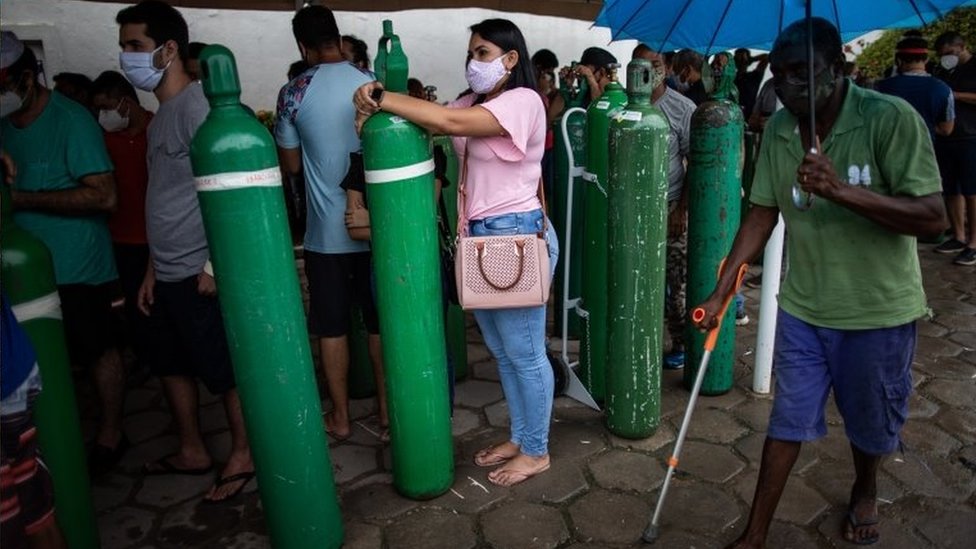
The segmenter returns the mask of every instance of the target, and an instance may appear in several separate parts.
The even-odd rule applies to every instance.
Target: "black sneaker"
[[[945,254],[956,254],[966,250],[966,244],[954,238],[951,238],[934,248],[934,252]]]
[[[957,265],[969,266],[976,265],[976,248],[965,248],[954,258],[953,263]]]

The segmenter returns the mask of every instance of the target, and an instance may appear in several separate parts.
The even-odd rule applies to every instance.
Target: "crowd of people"
[[[952,233],[934,249],[964,266],[976,263],[976,62],[959,33],[945,33],[930,47],[919,34],[908,34],[898,43],[894,71],[871,91],[850,80],[839,35],[829,22],[815,19],[815,82],[807,82],[806,30],[797,24],[786,27],[767,56],[740,49],[708,58],[692,50],[661,53],[640,43],[631,54],[650,63],[654,77],[651,101],[669,120],[666,326],[672,339],[665,367],[682,368],[686,318],[687,186],[692,114],[712,93],[711,83],[733,62],[738,100],[748,129],[762,135],[748,212],[729,255],[729,266],[750,262],[760,253],[781,213],[789,234],[790,268],[780,299],[775,365],[778,385],[748,530],[733,546],[760,548],[801,443],[823,436],[825,394],[833,390],[850,439],[856,474],[844,536],[860,544],[877,541],[876,473],[881,458],[896,449],[910,391],[916,320],[926,312],[914,239],[941,238],[947,210]],[[190,142],[210,110],[199,79],[201,43],[191,42],[183,15],[163,1],[146,0],[117,12],[121,72],[107,70],[92,81],[80,74],[61,73],[51,91],[43,84],[33,52],[7,30],[0,43],[1,129],[5,174],[16,221],[50,248],[72,363],[91,373],[100,406],[99,426],[88,458],[92,476],[110,471],[130,446],[121,425],[129,356],[160,378],[178,435],[178,448],[144,465],[144,475],[209,475],[217,463],[203,442],[198,421],[198,381],[222,399],[233,442],[204,501],[233,500],[255,474],[229,354],[189,157]],[[411,78],[406,94],[385,90],[370,71],[366,43],[340,32],[332,11],[319,5],[298,10],[291,24],[299,55],[278,97],[273,133],[288,194],[293,217],[300,217],[309,297],[308,329],[316,339],[331,407],[323,428],[336,441],[352,436],[348,394],[350,308],[361,310],[376,384],[381,439],[387,440],[389,428],[365,195],[354,183],[362,166],[358,131],[367,118],[382,109],[452,139],[458,160],[468,234],[545,234],[553,270],[560,248],[538,191],[553,187],[554,127],[566,107],[566,90],[586,86],[584,105],[601,97],[619,61],[609,52],[593,46],[582,51],[579,61],[563,68],[550,50],[531,54],[519,27],[506,19],[489,19],[471,26],[465,74],[469,88],[451,103],[439,104],[433,88]],[[473,311],[498,370],[510,417],[510,436],[473,454],[495,485],[512,486],[550,469],[549,439],[554,379],[547,355],[546,306]],[[23,431],[23,414],[41,384],[29,352],[8,360],[7,352],[24,346],[24,337],[9,335],[8,299],[4,295],[3,466],[30,458],[33,446],[7,441],[8,416]],[[52,540],[50,491],[35,489],[43,477],[20,490],[22,508],[42,511],[24,520]],[[695,326],[707,330],[732,282],[729,268],[703,306],[709,314]],[[792,182],[816,197],[816,215],[793,208]],[[155,114],[141,105],[135,89],[153,93],[160,104]],[[816,126],[807,127],[808,85],[816,97]],[[119,330],[112,303],[122,297],[125,330]],[[749,322],[739,301],[737,322]],[[450,185],[440,168],[437,181]]]

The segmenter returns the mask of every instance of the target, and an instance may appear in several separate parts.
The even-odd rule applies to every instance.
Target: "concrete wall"
[[[505,17],[513,20],[525,34],[530,52],[543,48],[552,49],[563,64],[577,58],[585,47],[604,46],[626,64],[635,41],[611,43],[608,29],[591,29],[587,22],[559,18],[476,9],[455,10],[415,10],[383,14],[362,12],[336,12],[340,30],[343,34],[355,34],[370,44],[370,57],[375,56],[375,45],[381,33],[381,20],[391,17],[411,62],[411,74],[426,84],[437,86],[440,99],[452,98],[466,87],[463,71],[470,25],[487,17]],[[125,5],[67,0],[0,0],[0,21],[3,29],[15,31],[23,40],[36,40],[42,43],[49,77],[62,71],[81,72],[93,78],[103,70],[118,69],[118,28],[114,21],[115,14]],[[256,110],[273,109],[278,90],[284,82],[288,65],[300,57],[291,33],[291,13],[229,10],[181,9],[189,25],[191,40],[227,45],[235,53],[242,80],[244,102]],[[155,105],[155,100],[146,94],[144,104]]]

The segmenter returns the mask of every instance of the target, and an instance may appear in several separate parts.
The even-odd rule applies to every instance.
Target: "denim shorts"
[[[559,253],[558,241],[551,221],[544,216],[542,209],[538,209],[525,212],[518,212],[498,215],[476,220],[470,220],[469,225],[469,234],[473,236],[497,236],[538,233],[542,232],[545,224],[545,236],[550,258],[550,277],[554,276]]]
[[[825,406],[829,391],[833,389],[835,400],[845,425],[845,431],[851,443],[867,454],[880,456],[893,452],[899,447],[901,429],[908,415],[908,400],[912,391],[911,365],[916,345],[916,323],[912,322],[891,328],[859,330],[839,330],[813,326],[779,309],[773,366],[776,379],[775,397],[768,428],[769,438],[800,442],[814,440],[826,435]]]

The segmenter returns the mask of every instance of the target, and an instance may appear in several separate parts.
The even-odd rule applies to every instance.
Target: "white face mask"
[[[119,59],[120,66],[128,79],[135,87],[148,92],[154,91],[161,81],[165,70],[169,67],[170,63],[160,69],[155,67],[154,60],[155,53],[161,50],[164,46],[160,46],[151,52],[121,52]]]
[[[466,79],[472,91],[478,94],[485,94],[491,92],[498,84],[509,72],[505,67],[503,62],[504,54],[489,62],[485,62],[474,60],[469,60],[466,72]]]
[[[129,117],[121,115],[117,110],[123,105],[121,100],[119,104],[115,109],[103,109],[99,111],[98,121],[101,127],[107,132],[116,132],[125,129],[129,126]]]
[[[947,70],[952,70],[958,65],[959,61],[958,55],[950,54],[941,56],[940,63],[943,68]]]
[[[0,118],[6,117],[11,114],[19,110],[23,104],[23,100],[19,95],[12,91],[8,91],[0,95]]]

